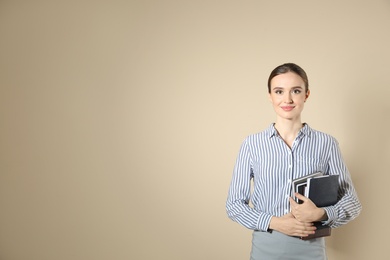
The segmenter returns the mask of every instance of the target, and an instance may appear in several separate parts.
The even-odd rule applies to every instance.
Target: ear
[[[310,90],[309,90],[306,92],[305,103],[308,98],[309,98],[310,94]]]
[[[272,94],[268,93],[268,98],[271,103],[272,103],[272,100],[271,95]]]

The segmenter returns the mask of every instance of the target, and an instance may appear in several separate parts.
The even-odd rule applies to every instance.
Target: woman
[[[334,228],[347,223],[358,216],[361,210],[361,206],[354,188],[350,175],[341,155],[337,140],[329,135],[310,128],[308,124],[301,122],[301,113],[310,94],[307,75],[303,69],[294,63],[286,63],[275,68],[271,73],[268,80],[268,93],[276,114],[276,122],[260,133],[248,136],[242,144],[235,166],[226,205],[227,213],[231,219],[254,231],[252,241],[251,259],[255,260],[260,259],[326,259],[325,241],[324,237],[307,240],[300,239],[315,233],[316,228],[312,222],[322,221],[324,225]],[[334,205],[327,207],[319,208],[309,199],[299,194],[292,194],[292,180],[316,172],[321,172],[327,175],[339,174],[339,191],[338,202]],[[293,195],[304,202],[299,205],[292,199]],[[253,181],[253,191],[251,195],[251,181]],[[250,200],[253,206],[248,205]]]

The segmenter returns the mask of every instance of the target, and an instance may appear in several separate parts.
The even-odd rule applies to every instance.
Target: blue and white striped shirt
[[[261,133],[248,136],[242,144],[235,166],[226,204],[227,215],[233,220],[250,229],[267,231],[272,216],[280,217],[290,212],[289,198],[292,194],[292,180],[319,171],[329,175],[339,174],[339,202],[335,205],[324,208],[329,219],[324,223],[334,228],[347,223],[359,215],[362,207],[359,201],[348,170],[342,158],[337,140],[329,135],[312,129],[305,123],[292,145],[291,149],[282,139],[273,124]],[[253,191],[251,191],[251,183],[253,179]],[[248,203],[251,202],[253,206]]]

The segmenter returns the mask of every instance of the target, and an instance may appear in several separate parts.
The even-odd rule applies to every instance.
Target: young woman
[[[269,97],[276,113],[276,121],[260,133],[248,136],[242,144],[235,166],[226,204],[227,215],[233,220],[254,231],[252,241],[251,260],[262,259],[294,259],[305,260],[327,259],[324,237],[307,240],[300,239],[315,233],[316,228],[312,222],[322,221],[324,225],[335,228],[348,222],[360,215],[361,207],[348,170],[342,158],[337,141],[334,137],[313,129],[301,121],[301,113],[310,94],[307,75],[303,69],[294,63],[286,63],[275,68],[271,73],[268,80],[268,87]],[[316,172],[321,172],[327,175],[339,174],[339,182],[338,201],[335,205],[319,208],[309,199],[299,194],[292,194],[292,180]],[[292,199],[293,195],[302,200],[303,204],[298,204]],[[253,181],[253,191],[251,195],[251,181]],[[250,200],[253,206],[248,205]]]

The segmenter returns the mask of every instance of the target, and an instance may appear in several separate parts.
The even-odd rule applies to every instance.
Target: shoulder
[[[309,137],[313,139],[320,140],[324,142],[330,142],[328,143],[338,144],[338,143],[337,139],[333,136],[329,134],[312,128],[307,125],[306,125],[308,128]]]
[[[255,146],[256,147],[261,146],[261,144],[267,143],[274,134],[275,129],[274,128],[272,124],[271,126],[267,128],[260,132],[254,133],[247,136],[244,141],[244,144],[248,145],[251,147]]]

